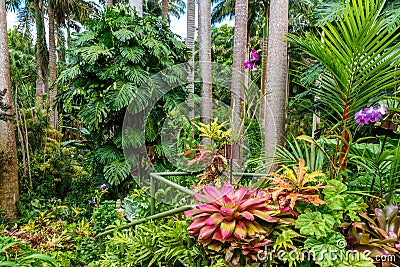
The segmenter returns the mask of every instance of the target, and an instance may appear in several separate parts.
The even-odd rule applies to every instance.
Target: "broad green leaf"
[[[309,250],[315,261],[318,264],[322,267],[333,266],[340,260],[341,256],[346,254],[345,250],[346,242],[344,238],[341,234],[336,232],[330,231],[325,237],[321,238],[311,237],[307,238],[304,244],[304,247]]]
[[[296,221],[295,228],[300,229],[300,234],[308,236],[316,236],[317,238],[326,237],[329,232],[333,230],[333,226],[335,222],[335,220],[331,215],[327,214],[322,214],[319,212],[314,212],[306,211],[306,213],[300,215]]]

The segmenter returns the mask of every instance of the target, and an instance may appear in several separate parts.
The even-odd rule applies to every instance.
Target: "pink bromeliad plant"
[[[244,187],[234,190],[232,185],[226,183],[220,191],[211,185],[203,189],[204,195],[198,193],[194,196],[198,201],[207,203],[196,205],[196,209],[190,210],[185,212],[185,217],[191,217],[192,223],[188,228],[189,234],[198,237],[198,241],[211,250],[218,251],[222,249],[224,242],[229,243],[233,241],[244,241],[249,238],[268,234],[258,221],[262,221],[272,223],[278,222],[280,219],[273,216],[281,213],[277,207],[270,204],[272,200],[270,196],[264,191],[255,189],[251,190]]]

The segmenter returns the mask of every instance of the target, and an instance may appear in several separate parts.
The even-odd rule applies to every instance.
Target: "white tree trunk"
[[[210,0],[202,0],[198,2],[198,14],[199,22],[198,28],[199,34],[198,38],[199,48],[199,55],[200,75],[202,80],[201,91],[202,102],[201,104],[200,111],[201,121],[206,124],[210,124],[212,117],[212,75],[211,52],[211,5]]]
[[[19,199],[18,171],[15,134],[14,129],[14,122],[12,106],[12,98],[10,78],[10,66],[8,48],[7,21],[6,18],[6,8],[5,1],[2,1],[0,8],[0,209],[3,209],[9,219],[13,219],[17,218],[18,214],[16,203]]]
[[[106,0],[106,6],[111,7],[113,7],[113,0]]]
[[[143,0],[129,0],[129,4],[131,8],[136,9],[136,12],[137,10],[139,16],[142,16],[143,14]]]
[[[248,0],[236,0],[235,7],[235,17],[234,40],[233,60],[232,69],[231,98],[231,125],[233,128],[232,135],[233,133],[234,142],[240,144],[243,133],[244,119],[244,113],[243,109],[244,103],[244,86],[246,83],[244,63],[247,58],[247,31],[248,9]],[[235,151],[231,154],[237,156],[237,158],[232,159],[235,168],[241,169],[242,163],[242,150],[241,146],[232,146],[240,151]]]
[[[49,78],[50,86],[52,86],[55,81],[57,77],[57,69],[56,50],[56,46],[55,35],[56,31],[55,26],[55,18],[54,7],[52,1],[49,1],[48,9],[49,25]],[[50,106],[50,125],[54,127],[54,129],[58,130],[58,111],[55,102],[57,94],[57,87],[55,84],[52,89],[49,93],[48,101]]]
[[[265,150],[268,156],[274,156],[276,149],[276,145],[284,145],[284,139],[286,116],[285,106],[287,99],[288,73],[288,55],[287,50],[288,46],[284,36],[288,33],[288,0],[270,0],[270,7],[269,28],[268,47],[267,69],[266,86],[266,103],[265,126]]]
[[[195,48],[194,44],[195,38],[195,0],[188,0],[187,3],[187,37],[186,44],[188,49],[191,54],[191,57],[188,62],[191,69],[190,70],[188,77],[188,83],[187,88],[189,92],[189,93],[193,94],[194,92],[194,56]],[[190,110],[189,117],[190,121],[193,122],[194,118],[194,108],[193,97],[189,95],[189,101],[188,105]]]

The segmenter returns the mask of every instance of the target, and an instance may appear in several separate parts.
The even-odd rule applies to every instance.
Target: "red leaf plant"
[[[198,194],[194,196],[197,200],[207,204],[198,204],[195,209],[191,210],[185,212],[185,217],[191,217],[192,223],[188,228],[189,234],[198,238],[199,242],[209,249],[215,251],[221,251],[224,247],[229,254],[229,247],[232,246],[231,250],[239,245],[248,250],[269,243],[265,241],[254,243],[255,236],[260,240],[265,240],[260,236],[266,236],[272,231],[259,223],[276,223],[280,220],[274,216],[281,212],[275,205],[272,205],[272,198],[263,190],[259,190],[255,189],[251,190],[247,187],[242,187],[236,190],[229,184],[225,184],[220,191],[211,185],[203,189],[204,195]],[[254,255],[248,251],[245,255]],[[236,260],[231,262],[235,264]]]

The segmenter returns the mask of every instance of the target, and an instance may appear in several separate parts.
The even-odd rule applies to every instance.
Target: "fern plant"
[[[134,230],[130,229],[121,233],[117,233],[107,241],[105,253],[99,262],[101,266],[200,266],[210,266],[211,263],[216,263],[219,261],[214,256],[206,255],[201,247],[196,247],[195,239],[189,236],[187,232],[188,222],[177,217],[173,217],[169,219],[158,223],[152,221],[136,226]]]

